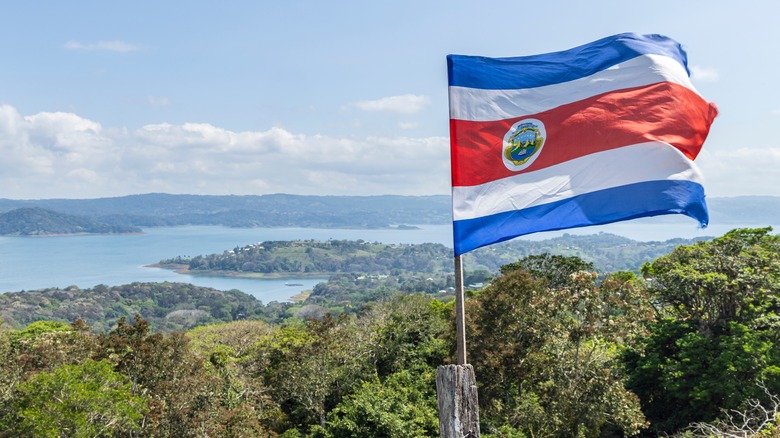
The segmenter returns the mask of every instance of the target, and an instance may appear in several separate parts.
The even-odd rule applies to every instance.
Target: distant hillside
[[[28,236],[41,235],[64,234],[99,233],[103,234],[110,233],[121,233],[138,232],[142,230],[136,227],[104,224],[86,217],[78,216],[56,212],[37,207],[21,208],[0,214],[0,235]]]
[[[445,224],[451,221],[451,198],[446,195],[422,196],[306,196],[282,194],[238,196],[175,195],[171,194],[143,194],[119,197],[91,199],[0,200],[0,213],[22,208],[37,207],[72,215],[85,216],[109,225],[142,227],[188,225],[220,225],[234,227],[308,227],[331,228],[380,228],[408,224]],[[775,224],[780,216],[780,197],[766,196],[741,196],[726,198],[707,198],[712,223],[731,224],[742,226]],[[671,218],[659,217],[660,221],[675,220]]]
[[[711,223],[738,224],[777,224],[780,217],[780,197],[766,196],[739,196],[741,197],[717,198],[707,198],[707,202],[711,217]]]
[[[64,213],[91,217],[108,224],[146,227],[152,226],[199,225],[221,225],[235,227],[306,227],[340,228],[383,228],[395,225],[410,224],[442,224],[451,220],[450,196],[304,196],[280,194],[256,196],[218,196],[151,194],[145,194],[111,198],[81,199],[18,200],[0,199],[0,212],[25,207],[39,207]]]
[[[344,273],[405,275],[412,274],[450,274],[452,269],[452,249],[440,244],[431,243],[415,244],[389,244],[347,240],[329,240],[325,242],[310,240],[291,241],[267,241],[229,249],[221,253],[188,257],[179,256],[159,261],[158,266],[194,274],[240,276],[250,277],[323,275]],[[593,264],[599,272],[638,271],[642,264],[667,254],[680,245],[689,245],[708,238],[684,239],[678,238],[660,242],[641,242],[608,233],[585,235],[567,235],[538,241],[514,240],[478,249],[465,255],[466,264],[470,270],[485,270],[495,274],[501,266],[531,255],[546,253],[567,256],[575,256]]]
[[[708,241],[711,237],[699,237],[691,239],[676,238],[663,241],[643,242],[608,233],[601,232],[596,234],[586,235],[574,235],[566,233],[562,236],[536,241],[518,239],[500,243],[496,245],[477,249],[473,253],[473,263],[466,254],[468,266],[482,266],[491,271],[497,271],[502,265],[514,262],[523,257],[546,253],[565,256],[575,256],[593,264],[599,272],[631,271],[638,272],[643,264],[654,260],[669,253],[676,247],[682,245],[693,245],[696,241]]]
[[[105,331],[111,329],[121,317],[131,319],[138,313],[157,330],[168,331],[190,328],[194,326],[254,317],[265,310],[263,304],[252,296],[236,290],[222,291],[188,284],[167,283],[134,283],[127,285],[109,287],[104,285],[98,285],[91,289],[80,289],[74,286],[63,289],[56,288],[0,294],[0,320],[15,328],[22,328],[37,320],[49,320],[70,322],[78,318],[85,319],[94,330]]]
[[[160,261],[162,267],[179,267],[186,264],[189,273],[234,274],[276,274],[297,275],[313,273],[320,275],[326,273],[350,272],[376,274],[390,272],[450,272],[452,262],[452,250],[441,244],[427,243],[412,245],[396,245],[346,240],[331,240],[324,242],[310,240],[302,241],[267,241],[227,250],[220,254],[200,255],[193,258],[178,257]]]

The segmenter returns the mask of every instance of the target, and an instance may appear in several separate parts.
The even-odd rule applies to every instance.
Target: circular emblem
[[[504,137],[502,155],[503,161],[505,165],[509,170],[516,171],[522,170],[530,166],[538,156],[544,144],[546,136],[546,131],[543,123],[536,119],[525,119],[514,123]]]

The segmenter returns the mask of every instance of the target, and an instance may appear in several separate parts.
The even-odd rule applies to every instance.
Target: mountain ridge
[[[19,208],[38,207],[61,213],[82,216],[110,225],[143,227],[187,225],[221,225],[233,227],[269,227],[384,228],[396,225],[415,224],[448,224],[452,219],[450,195],[407,196],[399,195],[350,196],[329,195],[325,196],[284,194],[248,195],[204,195],[149,193],[106,198],[17,200],[0,198],[0,214]],[[728,224],[760,223],[774,223],[780,215],[780,197],[772,196],[752,195],[731,197],[707,198],[712,222]]]
[[[62,213],[57,212],[39,207],[23,207],[0,214],[0,235],[23,236],[34,236],[64,234],[105,234],[141,232],[141,228],[135,227],[105,224],[87,217]]]

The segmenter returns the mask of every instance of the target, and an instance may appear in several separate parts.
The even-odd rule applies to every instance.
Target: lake
[[[119,235],[93,235],[30,237],[0,237],[0,292],[28,290],[75,285],[81,288],[91,288],[99,284],[112,286],[138,282],[185,282],[222,290],[237,289],[252,295],[265,303],[273,301],[287,301],[295,294],[312,288],[325,278],[251,279],[186,275],[169,270],[145,266],[167,258],[218,253],[240,246],[270,240],[312,239],[317,240],[342,239],[389,243],[419,243],[432,242],[452,246],[451,225],[422,225],[419,230],[365,230],[294,228],[229,228],[217,226],[189,226],[145,229],[143,234]],[[576,234],[613,233],[641,241],[665,240],[677,237],[718,236],[737,226],[715,224],[704,230],[699,229],[693,220],[680,216],[678,220],[648,218],[608,225],[534,234],[519,239],[538,240],[559,236],[565,233]]]
[[[0,237],[0,292],[28,290],[75,285],[81,288],[91,288],[100,283],[111,286],[139,282],[185,282],[222,290],[237,289],[252,295],[266,303],[273,301],[287,301],[292,296],[304,290],[309,290],[327,278],[252,279],[178,274],[174,271],[146,266],[167,258],[217,253],[247,244],[271,240],[313,239],[317,240],[340,239],[375,241],[387,243],[412,243],[439,242],[451,246],[451,227],[440,225],[417,230],[354,230],[298,228],[231,228],[216,226],[196,226],[148,228],[142,234],[53,236],[41,237]]]

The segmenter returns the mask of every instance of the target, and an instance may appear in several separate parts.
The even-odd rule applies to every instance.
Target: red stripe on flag
[[[657,84],[607,93],[565,105],[537,114],[490,122],[477,122],[454,120],[450,121],[453,186],[473,186],[520,173],[506,168],[502,161],[503,138],[514,123],[527,118],[534,118],[544,122],[547,137],[539,156],[533,164],[520,172],[530,172],[593,153],[650,141],[658,141],[670,144],[692,159],[697,156],[708,134],[710,125],[717,114],[717,109],[690,89],[673,83],[664,82]]]

